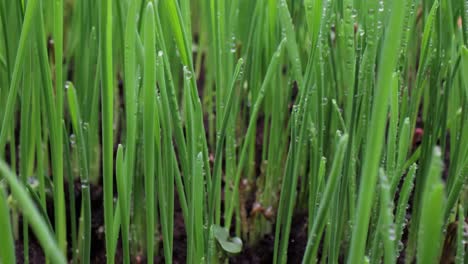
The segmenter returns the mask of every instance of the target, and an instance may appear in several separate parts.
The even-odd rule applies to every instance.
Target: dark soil
[[[273,263],[274,235],[272,234],[267,234],[255,245],[245,248],[240,255],[230,257],[230,263],[239,264],[248,264]],[[304,214],[298,214],[293,219],[291,232],[288,250],[288,263],[301,263],[307,241],[307,216]]]
[[[105,243],[104,228],[103,190],[101,186],[97,185],[91,185],[92,221],[92,234],[91,263],[106,263]],[[273,259],[274,235],[268,234],[259,241],[255,245],[244,248],[241,254],[229,257],[230,263],[252,264],[271,263]],[[307,218],[306,214],[299,214],[293,218],[288,255],[288,263],[299,263],[303,255],[307,239]],[[175,203],[173,263],[186,263],[186,242],[185,225],[183,219],[182,212],[176,197]],[[33,264],[41,264],[45,263],[44,253],[32,231],[30,229],[29,234],[29,261]],[[17,263],[24,263],[23,252],[22,220],[20,219],[19,223],[20,237],[16,242],[16,249]],[[76,209],[81,207],[81,186],[77,181],[75,184],[75,197]],[[116,263],[122,263],[122,250],[119,244],[117,250],[115,257]],[[47,209],[50,219],[53,219],[53,203],[50,199],[48,203]],[[144,256],[135,256],[131,263],[146,263]],[[164,256],[157,256],[154,263],[164,263]],[[72,258],[72,249],[69,244],[68,260]],[[70,219],[67,219],[68,229],[70,226]],[[160,252],[162,252],[162,243],[160,243]],[[76,215],[79,215],[79,209],[77,209]],[[70,212],[67,212],[67,216],[70,216]]]

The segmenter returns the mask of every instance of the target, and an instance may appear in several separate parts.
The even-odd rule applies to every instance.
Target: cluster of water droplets
[[[71,134],[69,138],[70,143],[72,147],[76,145],[76,136],[75,134]]]
[[[378,6],[378,15],[377,26],[377,30],[379,33],[382,32],[383,28],[383,21],[385,18],[384,10],[385,11],[384,5],[384,1],[382,0],[380,0]]]
[[[240,68],[238,76],[237,80],[238,79],[240,82],[243,79],[245,71],[245,60],[242,58],[240,58],[238,63],[240,63]]]
[[[231,53],[236,53],[237,49],[237,42],[236,38],[234,34],[232,34],[229,42],[230,52]]]
[[[464,29],[465,27],[465,32],[468,33],[468,18],[467,20],[468,16],[468,0],[465,0],[465,6],[464,10],[465,10],[464,18],[463,20],[465,24]]]
[[[89,180],[87,179],[81,179],[81,187],[82,191],[83,191],[89,188],[90,184],[89,185]]]
[[[367,29],[368,32],[366,41],[366,45],[370,47],[374,46],[375,44],[375,21],[376,14],[375,9],[371,8],[368,11],[368,21],[371,21]]]
[[[80,126],[82,127],[83,131],[87,131],[89,128],[89,123],[87,122],[80,121]]]
[[[189,68],[188,66],[184,66],[183,68],[184,78],[189,81],[190,80],[193,78],[193,73]]]
[[[27,178],[28,185],[32,187],[33,188],[35,188],[39,186],[39,182],[37,178],[33,176]]]

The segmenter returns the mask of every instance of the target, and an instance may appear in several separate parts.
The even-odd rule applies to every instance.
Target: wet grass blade
[[[4,149],[7,139],[8,133],[10,130],[10,125],[12,124],[12,120],[13,112],[15,107],[17,92],[18,94],[19,83],[21,79],[21,68],[23,67],[25,54],[27,51],[28,38],[30,38],[32,23],[34,22],[35,16],[37,12],[39,4],[39,0],[33,0],[28,2],[26,9],[18,47],[17,54],[14,65],[11,79],[10,88],[8,94],[8,98],[6,104],[4,108],[3,116],[2,125],[0,133],[0,156],[3,156]]]
[[[12,229],[11,228],[10,211],[8,207],[6,195],[3,184],[0,181],[0,224],[3,228],[0,228],[0,236],[3,240],[2,245],[3,245],[0,249],[0,261],[3,263],[16,263],[15,249],[15,245],[13,237]]]
[[[431,166],[425,188],[424,187],[421,214],[421,220],[418,231],[417,263],[438,263],[442,247],[442,243],[444,219],[444,212],[446,200],[444,184],[441,181],[442,165],[440,149],[435,149],[433,153],[433,157],[431,162]]]
[[[464,213],[465,213],[464,207],[461,203],[458,208],[458,213],[457,234],[457,247],[455,263],[458,264],[462,264],[464,263],[465,255],[465,247],[466,241],[465,228],[466,226]]]
[[[290,59],[290,62],[292,65],[294,76],[300,87],[301,87],[303,83],[303,79],[302,64],[300,57],[299,50],[296,40],[296,35],[290,12],[288,8],[287,0],[280,0],[278,3],[279,15],[283,30],[285,32],[287,51],[288,49],[288,55]]]
[[[365,244],[368,231],[368,227],[372,203],[374,196],[373,188],[375,187],[382,148],[389,98],[390,94],[392,73],[395,69],[403,27],[403,22],[404,0],[393,1],[391,17],[380,57],[391,58],[380,65],[377,78],[377,88],[373,105],[373,113],[368,127],[368,131],[372,131],[369,136],[363,160],[363,164],[355,221],[356,225],[354,226],[349,253],[348,263],[361,263],[364,259]]]
[[[272,78],[276,71],[280,60],[283,49],[284,43],[286,41],[282,41],[279,45],[275,53],[271,59],[270,64],[256,100],[252,113],[250,117],[249,124],[247,128],[246,136],[240,154],[239,161],[237,166],[236,173],[234,180],[234,187],[231,196],[225,219],[226,219],[226,227],[230,226],[234,209],[234,200],[236,197],[239,186],[241,174],[245,164],[247,156],[248,145],[251,141],[254,135],[254,127],[256,124],[258,115],[264,96]]]
[[[337,149],[327,181],[319,206],[310,231],[308,235],[308,239],[305,252],[301,263],[315,263],[320,240],[321,240],[321,234],[326,224],[327,213],[334,194],[336,192],[343,165],[345,150],[348,140],[348,135],[343,135],[337,144]]]
[[[39,29],[36,33],[36,44],[38,48],[38,58],[41,80],[41,84],[44,92],[45,106],[44,110],[48,126],[48,130],[50,134],[51,162],[53,174],[54,189],[53,187],[54,206],[55,232],[59,246],[63,254],[65,254],[67,245],[66,232],[67,232],[66,221],[65,193],[64,190],[63,165],[63,151],[62,146],[63,142],[59,141],[62,137],[57,134],[61,131],[62,121],[57,118],[57,111],[55,105],[55,100],[54,96],[53,85],[45,40],[45,30],[43,24],[44,19],[42,13],[40,13],[36,16]]]
[[[45,253],[53,263],[61,264],[60,263],[66,264],[66,260],[53,236],[52,230],[48,228],[47,224],[36,207],[35,206],[33,201],[28,194],[26,188],[18,181],[17,176],[13,173],[11,171],[3,160],[0,160],[0,172],[3,178],[5,179],[9,186],[12,194],[18,203],[23,215],[28,221]]]
[[[380,231],[382,238],[384,246],[384,263],[391,264],[396,262],[395,241],[395,229],[393,217],[393,202],[391,199],[390,190],[390,186],[387,177],[381,168],[380,175],[380,183],[381,195],[380,216],[382,220],[381,223],[381,229]]]
[[[226,131],[231,113],[234,98],[236,89],[236,85],[242,76],[241,72],[244,62],[242,58],[240,58],[236,66],[230,87],[229,94],[226,101],[226,105],[224,111],[221,126],[217,136],[215,157],[213,169],[213,182],[211,188],[209,192],[209,218],[211,222],[219,225],[220,221],[221,191],[221,173],[222,151],[224,142],[226,135]]]
[[[73,130],[76,136],[76,142],[78,149],[79,168],[82,194],[82,208],[83,228],[82,244],[81,261],[88,262],[90,261],[91,241],[91,198],[89,180],[89,163],[87,155],[87,149],[85,135],[83,128],[84,121],[82,121],[81,114],[75,89],[72,83],[67,83],[67,99]]]
[[[407,225],[407,221],[406,216],[408,208],[408,204],[412,190],[413,190],[415,174],[416,174],[417,165],[413,164],[410,168],[406,176],[403,184],[401,188],[396,211],[395,218],[395,231],[396,255],[398,256],[402,250],[401,246],[403,245],[401,240],[405,226]]]
[[[103,155],[102,159],[103,173],[104,201],[104,214],[105,228],[106,250],[107,256],[112,256],[107,258],[107,263],[114,263],[114,250],[113,245],[115,239],[113,233],[113,215],[114,211],[113,196],[113,134],[113,101],[114,93],[113,83],[112,36],[112,0],[100,1],[100,27],[99,34],[100,52],[102,60],[101,67],[101,87],[102,109],[102,129]]]
[[[120,178],[118,182],[119,198],[118,205],[120,206],[121,222],[122,243],[124,259],[124,263],[130,263],[129,233],[130,229],[130,207],[134,178],[135,163],[136,141],[137,111],[137,89],[136,66],[136,30],[137,0],[130,1],[125,28],[124,42],[124,63],[125,85],[126,119],[126,124],[127,130],[126,136],[125,161],[125,172],[121,172],[120,176],[126,179]]]

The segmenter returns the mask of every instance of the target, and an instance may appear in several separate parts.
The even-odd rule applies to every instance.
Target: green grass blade
[[[2,183],[0,183],[0,224],[3,228],[0,228],[0,236],[2,239],[2,247],[0,247],[0,262],[5,263],[16,263],[15,247],[11,225],[10,214],[6,198],[4,187]]]
[[[129,2],[129,10],[128,10],[124,36],[124,64],[125,86],[126,118],[126,133],[125,164],[125,172],[121,172],[120,176],[126,178],[124,183],[122,178],[118,179],[119,198],[117,202],[117,207],[120,211],[120,217],[122,237],[122,243],[124,259],[124,263],[130,263],[129,234],[129,229],[130,215],[128,211],[131,200],[131,195],[133,188],[133,183],[135,164],[136,138],[137,110],[137,97],[136,62],[136,29],[137,1],[135,0]],[[114,222],[114,230],[116,229]]]
[[[442,165],[440,149],[436,149],[433,154],[427,182],[423,192],[423,196],[420,223],[418,232],[417,263],[439,263],[439,260],[442,247],[442,230],[444,223],[444,210],[446,201],[444,184],[442,182],[440,178],[442,171]]]
[[[237,195],[238,190],[241,176],[242,170],[246,161],[247,155],[248,145],[251,141],[254,135],[253,131],[256,124],[261,105],[263,101],[266,90],[268,88],[273,76],[275,73],[279,64],[285,41],[283,40],[279,45],[276,51],[272,57],[265,77],[256,100],[254,106],[252,113],[250,117],[249,123],[246,134],[245,143],[243,144],[236,171],[236,175],[234,179],[234,187],[231,196],[225,219],[226,221],[225,227],[229,227],[231,223],[234,209],[234,200]]]
[[[392,264],[396,262],[395,241],[395,228],[393,220],[393,202],[391,199],[390,190],[390,186],[387,177],[381,169],[380,174],[381,195],[380,216],[382,220],[381,229],[380,231],[382,236],[384,247],[384,263],[388,264]]]
[[[67,245],[66,232],[67,232],[66,221],[65,194],[64,189],[63,166],[63,150],[62,148],[63,142],[59,141],[62,137],[58,135],[61,130],[58,126],[62,126],[62,120],[57,119],[57,113],[55,103],[50,67],[48,60],[47,50],[45,41],[45,30],[43,24],[44,19],[41,12],[37,17],[39,25],[39,29],[36,33],[36,42],[38,49],[38,59],[41,76],[41,84],[44,92],[45,106],[44,112],[47,118],[47,123],[49,126],[51,153],[51,158],[54,186],[53,191],[54,203],[55,232],[61,251],[65,254]]]
[[[394,176],[391,180],[391,194],[394,194],[399,183],[403,172],[403,167],[407,158],[408,150],[410,146],[410,122],[409,118],[405,118],[404,120],[398,136],[398,144],[396,168]]]
[[[106,244],[106,252],[107,256],[112,256],[107,258],[107,263],[114,263],[114,251],[113,246],[114,242],[113,227],[113,206],[113,142],[113,95],[114,97],[113,86],[112,31],[113,29],[112,22],[112,0],[100,1],[100,28],[99,32],[100,42],[100,52],[102,60],[101,67],[101,83],[102,113],[102,120],[103,164],[104,209],[105,232]]]
[[[67,99],[73,130],[76,135],[76,143],[78,147],[79,166],[82,194],[82,207],[83,229],[82,245],[81,260],[85,262],[90,262],[91,242],[91,198],[89,180],[89,164],[87,154],[85,134],[83,130],[83,123],[76,93],[76,90],[71,82],[66,84],[67,92]]]
[[[390,94],[392,73],[395,69],[403,27],[404,0],[393,1],[392,12],[381,54],[381,58],[390,58],[380,65],[378,73],[377,89],[373,106],[373,113],[368,128],[371,133],[367,143],[363,161],[364,162],[361,177],[355,222],[349,253],[348,263],[361,263],[364,259],[365,244],[368,231],[369,217],[374,195],[374,190],[377,178],[378,169],[382,148],[388,104]]]
[[[465,247],[466,241],[465,228],[466,226],[464,212],[465,212],[464,208],[462,204],[460,204],[458,208],[458,212],[457,235],[457,247],[455,263],[458,264],[462,264],[464,263],[465,255]]]
[[[25,53],[27,50],[28,38],[30,38],[32,24],[39,6],[39,0],[33,0],[28,2],[25,15],[18,46],[17,54],[13,70],[8,97],[5,107],[0,134],[0,156],[3,156],[4,148],[6,143],[9,130],[12,123],[12,118],[15,106],[18,89],[20,84],[21,74],[21,69],[24,62]]]
[[[341,137],[338,143],[336,152],[328,178],[324,192],[322,197],[320,203],[317,213],[313,221],[312,228],[308,235],[308,239],[305,252],[301,263],[316,263],[317,252],[321,238],[321,232],[326,224],[327,213],[330,207],[329,206],[332,200],[332,198],[337,189],[338,183],[341,176],[341,171],[343,167],[343,163],[345,151],[348,140],[348,134]]]
[[[66,264],[66,260],[61,251],[56,241],[53,237],[52,231],[48,228],[47,224],[34,204],[33,200],[29,196],[25,187],[18,181],[17,177],[8,167],[3,160],[0,160],[0,172],[3,178],[7,181],[14,198],[16,199],[20,207],[24,217],[28,220],[37,238],[45,253],[53,263],[61,264],[60,263]]]
[[[156,53],[154,12],[152,3],[150,2],[145,9],[144,24],[144,40],[145,56],[143,88],[144,97],[143,108],[143,130],[144,152],[144,168],[146,207],[146,226],[147,238],[146,242],[147,246],[147,256],[149,263],[153,263],[154,253],[154,235],[155,231],[154,227],[155,219],[155,195],[154,191],[155,181],[155,127],[160,125],[155,123],[156,118],[155,95],[155,83],[156,85],[155,73]]]
[[[220,219],[218,217],[220,216],[221,196],[221,173],[222,149],[226,135],[226,131],[229,120],[231,116],[231,111],[233,103],[236,85],[238,81],[240,81],[242,76],[241,73],[244,61],[241,57],[238,62],[236,66],[228,95],[220,129],[217,133],[216,147],[215,158],[213,169],[213,182],[211,187],[209,199],[209,211],[210,209],[209,218],[212,224],[213,223],[219,224]]]
[[[128,229],[123,229],[123,227],[129,227],[127,222],[129,218],[128,214],[130,213],[128,209],[127,202],[128,199],[127,194],[127,185],[126,187],[127,179],[125,173],[126,172],[125,168],[126,164],[124,163],[123,152],[123,147],[119,144],[117,151],[116,162],[116,176],[118,192],[120,200],[119,199],[121,209],[120,214],[121,221],[122,225],[122,248],[124,255],[124,263],[130,263],[129,238]]]
[[[396,254],[399,255],[403,245],[401,239],[402,238],[404,229],[407,223],[406,217],[409,198],[413,189],[414,184],[414,180],[417,168],[417,164],[413,164],[410,168],[406,176],[403,184],[400,191],[395,218],[395,236],[396,250]]]
[[[290,61],[292,65],[293,73],[294,77],[298,83],[300,88],[302,86],[303,82],[302,63],[300,58],[299,49],[296,40],[296,35],[292,21],[291,15],[289,11],[287,1],[285,0],[280,0],[278,3],[279,13],[280,19],[284,33],[285,33],[287,50],[288,50],[288,56],[290,57]]]

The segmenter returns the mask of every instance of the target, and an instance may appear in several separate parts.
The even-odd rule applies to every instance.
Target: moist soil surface
[[[104,227],[103,189],[98,185],[91,185],[92,221],[92,234],[91,263],[106,263]],[[249,263],[273,263],[274,234],[267,234],[254,245],[245,247],[240,255],[234,255],[229,257],[230,263],[248,264]],[[300,263],[305,247],[307,239],[307,218],[306,214],[298,214],[293,219],[288,252],[288,263]],[[186,245],[187,243],[182,212],[177,200],[175,198],[173,263],[186,264]],[[31,230],[29,230],[29,262],[33,264],[41,264],[45,263],[45,259],[43,251]],[[16,248],[17,263],[25,263],[23,253],[24,249],[23,242],[23,237],[21,233],[22,227],[22,219],[20,218],[19,225],[20,239],[16,241],[15,250]],[[81,185],[77,181],[75,184],[75,202],[76,208],[80,208],[81,200]],[[115,255],[116,263],[122,263],[123,257],[120,241]],[[134,256],[131,263],[146,263],[145,255]],[[50,219],[53,219],[53,203],[50,199],[47,204],[47,209]],[[164,263],[164,259],[161,255],[154,258],[156,263]],[[72,259],[72,249],[69,244],[68,259]],[[68,217],[67,222],[68,227],[70,227],[70,220]],[[162,243],[160,243],[160,251],[162,254]],[[70,196],[67,195],[67,204]],[[69,210],[66,216],[70,216]],[[79,211],[75,212],[78,216]]]
[[[90,186],[91,193],[92,217],[92,234],[91,263],[106,263],[106,255],[105,248],[103,194],[102,183]],[[245,245],[241,253],[237,255],[233,255],[229,257],[229,263],[250,264],[273,263],[274,234],[270,233],[261,238],[258,242],[252,245]],[[307,213],[296,213],[293,218],[288,249],[288,263],[300,263],[302,259],[307,241]],[[181,209],[178,203],[176,194],[175,201],[174,226],[173,263],[186,263],[186,247],[187,243],[183,218]],[[45,259],[43,251],[30,229],[29,242],[29,262],[33,264],[40,264],[45,263]],[[23,237],[21,233],[22,227],[22,220],[20,215],[18,228],[20,235],[15,246],[17,259],[17,263],[24,263],[23,250],[24,252]],[[75,215],[79,217],[81,205],[81,185],[77,180],[74,184],[75,207],[76,209]],[[423,124],[419,118],[416,126],[415,137],[412,141],[414,150],[421,142],[423,131]],[[260,115],[258,126],[256,145],[256,149],[261,149],[262,145],[263,131],[263,119]],[[120,240],[116,250],[115,259],[116,263],[122,263],[123,255]],[[50,219],[54,220],[53,202],[51,199],[47,201],[47,212]],[[155,263],[164,263],[164,257],[162,256],[162,243],[159,243],[159,253],[155,258]],[[132,263],[146,263],[145,255],[133,256]],[[250,211],[254,198],[252,199],[246,199],[245,207]],[[67,206],[67,227],[70,228],[70,208]],[[72,245],[69,245],[68,255],[68,259],[72,259]],[[404,251],[399,256],[398,263],[404,263]],[[402,241],[406,244],[407,236],[407,229],[405,228]],[[70,194],[66,192],[66,201],[69,205]],[[71,234],[69,233],[68,241],[71,241]],[[320,256],[321,250],[319,247],[318,255]],[[449,152],[449,145],[445,151]],[[448,160],[444,161],[448,164]],[[409,214],[406,218],[410,218]]]

